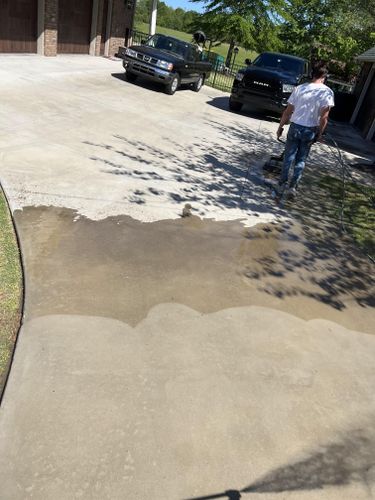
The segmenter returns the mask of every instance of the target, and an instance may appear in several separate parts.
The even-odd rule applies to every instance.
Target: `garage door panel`
[[[37,48],[37,0],[0,0],[0,52],[4,53],[9,52],[17,52],[21,53],[36,52]]]
[[[92,10],[92,0],[80,0],[78,3],[77,0],[65,0],[59,2],[58,40],[58,53],[89,53],[90,38],[91,32]]]

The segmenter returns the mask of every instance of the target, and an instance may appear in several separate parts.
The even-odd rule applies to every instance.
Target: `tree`
[[[276,49],[279,43],[275,27],[279,21],[279,15],[282,11],[284,4],[284,0],[203,0],[206,4],[205,12],[196,18],[194,22],[194,28],[203,30],[214,44],[224,42],[229,43],[228,53],[226,63],[228,67],[232,58],[233,49],[237,43],[247,49],[251,49],[259,51]],[[196,2],[200,0],[190,0]]]
[[[149,23],[150,18],[151,4],[151,0],[138,0],[136,4],[135,17],[135,22],[136,24],[141,23]]]
[[[181,8],[174,9],[165,4],[163,1],[158,1],[158,8],[157,25],[164,27],[181,31],[189,31],[190,26],[198,15],[196,11],[186,11]],[[135,24],[144,23],[149,23],[150,19],[151,4],[151,0],[138,0],[137,2],[135,14]]]
[[[374,8],[375,0],[290,0],[284,14],[285,22],[281,28],[280,37],[286,52],[308,58],[313,62],[319,59],[328,61],[331,71],[340,76],[348,78],[356,72],[355,56],[374,45],[375,25],[375,8],[372,12],[370,2]]]

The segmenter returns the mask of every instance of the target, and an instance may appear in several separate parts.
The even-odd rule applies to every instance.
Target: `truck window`
[[[201,60],[201,52],[195,47],[190,47],[187,53],[187,60],[196,62],[197,61]]]
[[[156,34],[148,39],[145,45],[151,47],[168,52],[172,53],[181,57],[181,58],[185,58],[189,49],[189,45],[183,42],[168,36]]]
[[[304,61],[303,61],[278,54],[268,53],[264,53],[257,57],[252,65],[259,67],[274,69],[280,69],[284,71],[299,75],[303,74],[304,70]]]

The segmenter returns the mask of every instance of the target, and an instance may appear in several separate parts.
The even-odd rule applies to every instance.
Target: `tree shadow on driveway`
[[[171,143],[173,147],[166,148],[120,135],[112,136],[108,143],[97,143],[87,142],[93,149],[91,159],[100,164],[103,173],[119,176],[132,181],[125,184],[124,199],[131,204],[145,205],[158,197],[158,203],[168,203],[176,206],[176,214],[181,213],[182,205],[189,202],[201,217],[214,217],[218,212],[227,211],[229,220],[231,210],[235,210],[238,220],[250,213],[255,216],[268,215],[281,223],[272,226],[266,231],[255,228],[244,232],[243,254],[238,265],[238,273],[259,291],[281,300],[300,297],[313,300],[339,311],[345,310],[350,302],[365,308],[374,307],[374,267],[354,243],[350,236],[342,234],[335,200],[331,198],[329,191],[322,189],[320,180],[328,175],[340,176],[336,158],[317,146],[311,157],[311,162],[306,171],[297,201],[286,201],[285,206],[280,206],[271,199],[269,190],[265,187],[262,167],[269,154],[280,153],[280,146],[269,131],[254,130],[237,123],[226,125],[208,118],[207,123],[215,132],[216,139],[196,141],[187,145]],[[256,253],[254,248],[263,248],[262,254]]]
[[[211,207],[217,210],[239,208],[244,211],[254,211],[258,213],[284,213],[270,201],[269,190],[265,188],[259,154],[266,147],[267,139],[263,136],[258,137],[257,132],[241,131],[237,127],[233,127],[231,138],[226,138],[227,144],[219,142],[211,144],[204,140],[185,146],[176,145],[168,150],[139,140],[133,140],[121,135],[112,136],[112,144],[86,142],[98,151],[110,152],[111,160],[97,154],[89,158],[103,164],[105,172],[113,175],[129,177],[136,181],[154,182],[154,188],[168,200],[176,204],[195,202],[204,207]],[[136,186],[138,190],[145,191],[142,187]],[[133,197],[134,192],[126,194]],[[204,216],[204,209],[199,213]],[[243,147],[237,145],[239,140]],[[241,200],[241,195],[244,190],[244,195]]]
[[[318,447],[295,461],[277,468],[260,478],[241,490],[229,490],[225,492],[206,496],[198,497],[188,500],[206,500],[224,497],[229,499],[242,498],[241,493],[282,493],[296,491],[306,491],[321,490],[326,487],[343,487],[355,483],[362,484],[368,491],[372,499],[371,489],[375,481],[375,436],[373,427],[351,430],[344,436]]]

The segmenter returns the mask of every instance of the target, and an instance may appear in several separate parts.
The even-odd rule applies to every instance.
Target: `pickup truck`
[[[308,78],[310,69],[307,61],[301,58],[284,54],[268,52],[263,52],[253,62],[247,61],[247,68],[242,69],[236,74],[229,102],[229,108],[233,111],[240,111],[244,104],[252,104],[259,108],[278,113],[282,113],[287,105],[287,101],[294,88]]]
[[[138,77],[164,84],[166,93],[173,95],[181,84],[188,84],[192,85],[193,90],[197,92],[201,89],[205,81],[209,76],[212,68],[212,64],[202,60],[202,54],[196,45],[185,42],[173,37],[159,34],[152,36],[141,45],[133,45],[129,47],[120,47],[117,56],[123,59],[123,66],[126,72],[126,77],[129,82],[134,82]]]

